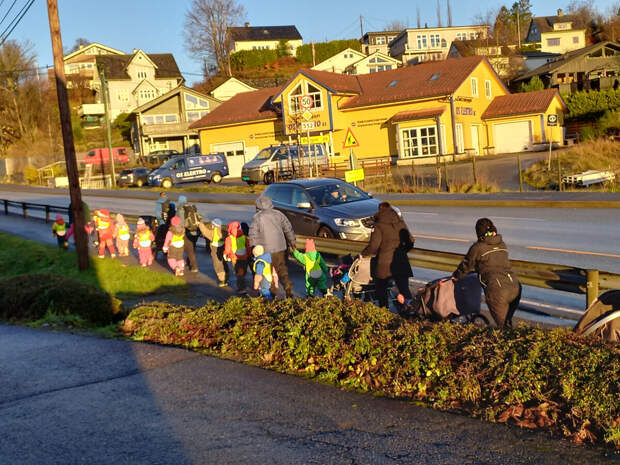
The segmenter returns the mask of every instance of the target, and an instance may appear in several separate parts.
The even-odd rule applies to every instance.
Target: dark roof
[[[560,53],[556,53],[537,51],[526,51],[524,52],[520,52],[521,55],[527,58],[541,58],[558,57],[562,55]]]
[[[136,54],[128,54],[126,55],[100,55],[96,57],[97,64],[103,65],[107,79],[131,79],[125,70]],[[155,78],[161,79],[166,78],[183,78],[173,55],[169,53],[163,54],[146,54],[153,62],[157,67],[155,70]]]
[[[495,97],[482,116],[483,119],[523,114],[538,113],[544,113],[548,108],[555,96],[561,97],[556,89],[546,89],[544,90],[521,93],[511,94]]]
[[[472,56],[476,55],[477,48],[489,48],[493,47],[502,49],[500,51],[501,55],[507,56],[516,54],[513,50],[506,46],[495,44],[490,41],[483,39],[475,39],[471,40],[454,40],[452,44],[462,57]]]
[[[553,27],[555,23],[573,22],[573,27],[578,26],[575,28],[583,27],[582,21],[579,17],[571,15],[565,15],[559,16],[534,17],[530,20],[535,24],[540,33],[551,32],[555,29]]]
[[[190,125],[190,129],[199,128],[224,124],[229,124],[246,121],[252,121],[264,119],[271,119],[279,116],[277,112],[275,111],[271,102],[274,95],[278,94],[280,87],[274,87],[248,92],[239,93],[219,106],[199,120]]]
[[[231,38],[236,41],[253,41],[276,40],[301,40],[302,38],[295,25],[288,25],[286,26],[281,26],[229,27],[228,30]]]
[[[195,90],[184,85],[180,85],[158,97],[154,99],[149,101],[142,105],[133,109],[130,113],[135,113],[142,112],[150,108],[154,107],[158,105],[162,102],[177,94],[179,94],[183,91],[196,95],[205,100],[209,101],[217,106],[217,104],[222,103],[219,100],[203,93]]]

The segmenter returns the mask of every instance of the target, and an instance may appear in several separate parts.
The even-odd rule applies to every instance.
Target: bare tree
[[[407,28],[407,25],[403,22],[399,20],[394,20],[385,25],[384,31],[402,31]]]
[[[452,27],[452,17],[450,0],[447,0],[447,14],[448,26],[451,27]]]
[[[75,41],[73,46],[69,50],[64,52],[65,54],[69,54],[74,52],[86,46],[91,44],[91,42],[87,39],[82,37],[78,37]]]
[[[440,0],[437,0],[437,8],[436,6],[437,12],[437,23],[438,27],[442,27],[441,10],[440,4]]]
[[[489,32],[487,35],[487,43],[490,41],[489,37],[493,37],[496,44],[500,43],[505,44],[504,42],[499,41],[495,33],[495,28],[497,20],[499,13],[496,9],[490,8],[485,12],[481,12],[475,15],[472,22],[476,25],[486,25],[490,26]]]
[[[231,47],[231,42],[228,32],[228,28],[242,21],[245,14],[244,7],[235,0],[192,0],[190,8],[186,13],[185,26],[185,36],[186,48],[195,58],[203,63],[205,58],[211,62],[220,72],[227,69],[227,62]]]

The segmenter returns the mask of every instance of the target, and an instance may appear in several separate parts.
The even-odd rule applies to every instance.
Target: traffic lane
[[[576,447],[563,441],[548,439],[546,434],[509,427],[411,405],[403,401],[384,399],[342,390],[305,379],[162,346],[101,339],[8,326],[0,326],[0,360],[5,388],[9,385],[13,396],[4,394],[0,401],[0,455],[4,464],[65,464],[69,463],[130,464],[263,463],[286,464],[326,463],[337,464],[362,463],[402,464],[552,464],[609,463],[602,450]]]

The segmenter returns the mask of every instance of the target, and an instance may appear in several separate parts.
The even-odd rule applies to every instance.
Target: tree
[[[535,91],[542,90],[545,88],[544,84],[541,79],[537,76],[536,75],[532,77],[528,83],[522,83],[519,90],[521,92],[530,92]]]
[[[603,31],[605,20],[603,16],[595,7],[591,2],[584,0],[572,0],[566,8],[567,13],[571,15],[574,19],[573,28],[581,28],[586,29],[587,42],[591,42],[596,41],[596,37],[600,35]]]
[[[384,27],[384,31],[401,31],[405,30],[408,26],[403,22],[399,20],[394,20],[390,22]]]
[[[231,42],[228,32],[228,28],[240,22],[245,14],[244,7],[235,0],[192,0],[190,8],[186,13],[184,34],[187,50],[198,60],[203,62],[204,57],[209,61],[221,72],[227,69],[227,62],[231,48]]]
[[[289,45],[287,40],[283,39],[281,39],[278,43],[277,47],[276,48],[276,53],[277,57],[282,57],[291,56],[291,49]]]
[[[74,44],[71,48],[71,49],[64,53],[66,54],[64,55],[72,53],[92,43],[89,40],[82,37],[80,37],[76,39]]]

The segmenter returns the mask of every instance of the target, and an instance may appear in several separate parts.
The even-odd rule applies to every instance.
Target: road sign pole
[[[551,169],[551,160],[552,140],[552,130],[551,126],[548,126],[549,149],[548,162],[548,171],[552,170]]]
[[[310,150],[311,146],[310,141],[310,131],[311,130],[307,129],[307,142],[308,154],[307,152],[308,159],[308,163],[310,174],[311,179],[313,176],[312,159]]]

